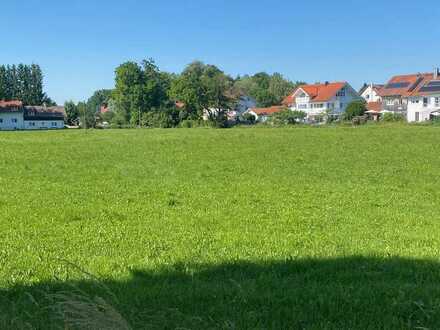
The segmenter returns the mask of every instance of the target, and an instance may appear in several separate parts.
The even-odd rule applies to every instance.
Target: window
[[[301,109],[307,109],[307,104],[298,104],[298,108]]]
[[[423,106],[426,107],[428,106],[429,100],[427,97],[424,97],[423,100]]]
[[[29,126],[32,127],[36,126],[35,125],[35,122],[29,122]]]
[[[341,109],[345,106],[344,105],[343,103],[340,103],[340,107]]]
[[[52,127],[57,127],[57,122],[52,122]]]
[[[415,112],[415,121],[418,122],[420,121],[420,113],[419,112]]]
[[[440,97],[435,97],[435,105],[436,107],[440,106]]]
[[[18,121],[16,118],[12,118],[11,121],[13,123],[17,123]]]
[[[367,101],[368,100],[370,99],[370,95],[368,93],[366,96]]]
[[[338,97],[345,97],[346,96],[346,92],[345,89],[341,89],[337,94]]]
[[[0,124],[4,123],[3,122],[3,119],[1,117],[0,119]]]

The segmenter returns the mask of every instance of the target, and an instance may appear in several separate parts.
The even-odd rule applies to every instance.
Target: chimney
[[[329,85],[329,81],[326,81],[325,84],[326,86]]]

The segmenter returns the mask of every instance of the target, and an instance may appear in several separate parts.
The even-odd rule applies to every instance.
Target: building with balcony
[[[327,115],[335,117],[339,117],[346,109],[351,102],[360,98],[357,92],[346,82],[327,82],[322,84],[306,85],[299,86],[296,90],[283,101],[283,105],[289,105],[290,109],[305,112],[309,121],[319,121],[323,115]]]

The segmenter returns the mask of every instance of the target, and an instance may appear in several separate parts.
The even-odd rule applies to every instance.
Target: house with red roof
[[[282,103],[288,105],[291,109],[306,112],[308,120],[313,121],[319,120],[323,115],[328,114],[334,117],[339,117],[353,100],[360,99],[358,93],[346,82],[327,82],[322,84],[304,85],[298,87],[292,94],[285,98],[286,99]]]
[[[434,73],[421,73],[405,75],[400,75],[392,77],[389,81],[378,93],[382,99],[383,111],[388,112],[399,113],[406,117],[409,122],[419,122],[426,121],[437,116],[440,110],[440,69],[435,69]]]
[[[407,120],[410,122],[421,122],[431,120],[435,118],[440,118],[440,69],[436,69],[432,74],[423,74],[423,79],[411,93],[408,99],[407,112]]]

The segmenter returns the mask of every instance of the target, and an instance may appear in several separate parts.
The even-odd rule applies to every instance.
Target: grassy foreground
[[[350,329],[361,328],[440,329],[440,128],[392,126],[388,127],[211,130],[205,129],[95,131],[19,132],[0,132],[0,329],[144,328],[149,329]]]

